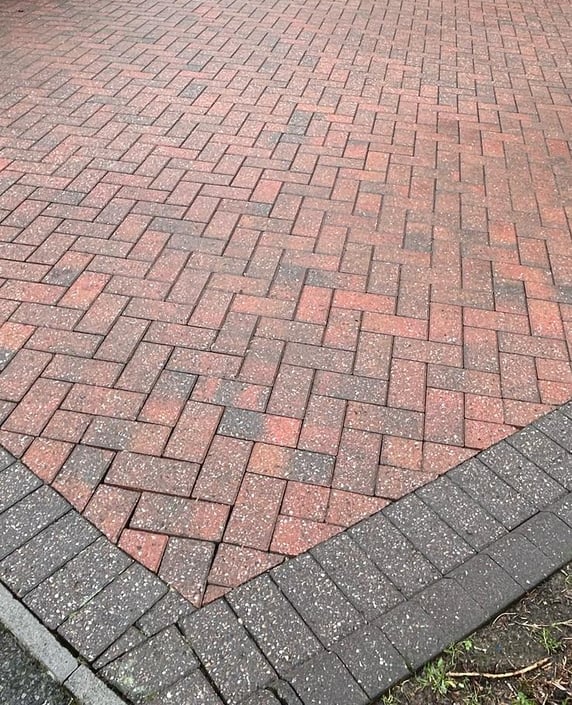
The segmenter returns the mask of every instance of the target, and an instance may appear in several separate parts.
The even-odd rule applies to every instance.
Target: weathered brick
[[[184,619],[181,624],[184,633],[207,670],[210,677],[222,695],[229,703],[236,704],[257,689],[264,686],[275,678],[275,673],[250,636],[224,600],[220,600]]]
[[[21,596],[27,593],[52,574],[86,547],[95,541],[99,534],[97,530],[88,522],[83,519],[75,512],[68,512],[2,561],[0,565],[0,574],[5,581],[17,595]]]
[[[58,633],[77,649],[88,660],[92,661],[115,641],[147,610],[165,593],[167,588],[161,581],[138,564],[134,564],[113,580],[99,593],[77,611],[70,615],[58,629]]]
[[[207,577],[211,566],[215,548],[211,542],[183,538],[171,537],[168,542],[159,572],[162,578],[176,589],[196,607],[200,606],[205,589]]]
[[[41,481],[23,465],[17,462],[12,464],[0,473],[0,513],[11,507],[24,497],[36,489],[41,485]]]
[[[37,616],[49,627],[54,629],[70,615],[87,603],[114,578],[125,570],[132,562],[126,555],[102,537],[82,551],[75,557],[41,583],[26,596],[24,601]]]
[[[237,589],[230,594],[229,601],[234,610],[252,635],[268,660],[279,673],[285,673],[321,650],[322,646],[269,577],[265,576]]]
[[[359,626],[363,619],[334,583],[311,556],[306,554],[272,570],[271,576],[302,618],[324,645],[327,649],[336,641]]]
[[[131,698],[149,698],[163,689],[173,685],[198,667],[198,663],[187,643],[176,628],[169,627],[114,661],[101,671],[101,675],[121,692]]]
[[[11,504],[5,511],[0,514],[0,533],[2,537],[0,548],[0,560],[4,558],[22,545],[69,510],[69,506],[66,501],[49,488],[45,486],[40,486],[15,504]]]
[[[380,513],[375,516],[367,519],[348,531],[349,536],[355,541],[378,568],[406,596],[410,596],[435,580],[439,574],[432,564]]]

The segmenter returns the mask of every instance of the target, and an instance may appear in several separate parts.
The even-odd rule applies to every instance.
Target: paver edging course
[[[154,574],[115,547],[53,490],[5,452],[0,460],[0,581],[112,688],[134,703],[192,705],[364,705],[457,640],[467,635],[572,558],[572,406],[571,402],[351,528],[245,584],[198,611]]]
[[[12,634],[28,653],[46,669],[56,682],[65,687],[80,705],[124,705],[124,701],[114,693],[87,667],[79,662],[23,604],[13,597],[9,591],[0,583],[0,623]],[[29,693],[22,693],[23,698]]]

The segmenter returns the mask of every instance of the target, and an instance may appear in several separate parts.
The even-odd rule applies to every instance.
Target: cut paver
[[[237,621],[229,606],[219,600],[181,621],[182,629],[196,653],[204,664],[211,679],[227,701],[232,704],[237,703],[255,690],[265,686],[275,678],[276,674],[241,622]]]
[[[327,649],[339,639],[355,630],[363,620],[361,616],[335,584],[321,568],[311,555],[306,554],[272,570],[271,575],[279,587]]]
[[[87,659],[93,660],[112,644],[167,591],[164,583],[150,574],[139,564],[132,564],[127,570],[117,577],[89,602],[69,616],[58,629],[58,633],[76,648],[81,649]],[[98,629],[94,630],[96,624]]]
[[[169,627],[165,632],[160,632],[140,646],[114,661],[102,670],[101,675],[121,692],[134,699],[144,698],[148,700],[155,694],[176,683],[198,667],[198,663],[189,646],[175,627]]]
[[[320,643],[273,582],[265,575],[257,581],[253,581],[232,592],[228,599],[231,606],[264,651],[266,656],[278,673],[287,672],[320,651],[322,647]]]

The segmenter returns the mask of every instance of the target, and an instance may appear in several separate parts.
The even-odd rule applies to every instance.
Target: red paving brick
[[[571,18],[569,2],[504,0],[415,3],[411,0],[223,0],[126,3],[120,0],[47,4],[43,0],[0,9],[0,440],[129,553],[201,604],[354,523],[572,397],[571,92],[567,73]]]

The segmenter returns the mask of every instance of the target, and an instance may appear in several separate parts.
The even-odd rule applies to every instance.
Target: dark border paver
[[[63,645],[53,635],[23,604],[14,598],[4,586],[0,584],[0,624],[12,634],[26,652],[47,671],[52,678],[74,696],[74,701],[81,705],[124,705],[124,701],[117,696],[106,684],[84,665]],[[19,693],[18,698],[25,697],[27,693]],[[33,692],[32,698],[38,694]]]

